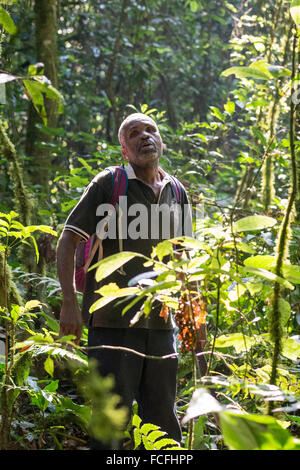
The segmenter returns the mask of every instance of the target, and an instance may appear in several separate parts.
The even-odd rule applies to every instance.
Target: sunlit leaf
[[[0,84],[3,84],[14,80],[20,78],[18,77],[17,76],[6,73],[0,73]]]
[[[266,228],[273,227],[277,222],[277,220],[273,218],[266,216],[257,215],[253,216],[250,216],[242,218],[235,222],[234,223],[232,228],[233,232],[239,232],[248,231],[261,230]]]
[[[26,302],[25,306],[25,310],[30,310],[39,306],[40,306],[40,301],[38,300],[31,300],[27,302]]]
[[[227,77],[231,75],[235,75],[237,79],[238,78],[248,78],[264,80],[269,80],[273,78],[273,75],[269,71],[266,65],[259,62],[260,63],[254,63],[249,67],[239,66],[231,67],[223,71],[220,75]]]
[[[54,364],[53,359],[49,356],[48,356],[44,363],[44,367],[46,372],[51,376],[53,376],[54,368]]]
[[[220,413],[220,418],[222,431],[226,445],[232,450],[300,450],[300,442],[293,438],[291,434],[280,426],[275,418],[265,415],[244,414],[231,411],[224,411]]]
[[[234,347],[237,353],[245,351],[247,351],[256,343],[256,339],[255,337],[251,337],[244,335],[241,333],[231,333],[233,334],[228,334],[219,336],[216,340],[215,345],[217,348],[221,348]]]
[[[126,263],[135,257],[140,257],[145,258],[141,254],[132,252],[127,252],[123,251],[105,258],[88,269],[91,270],[97,267],[96,274],[96,278],[97,282],[98,282],[107,277]]]
[[[193,394],[190,402],[186,411],[186,413],[182,420],[182,424],[185,424],[192,419],[196,418],[201,415],[211,413],[219,412],[223,410],[224,406],[219,403],[209,392],[209,391],[203,388],[198,388],[200,389],[195,390]]]
[[[8,12],[1,6],[0,7],[0,23],[7,32],[12,35],[16,34],[17,30],[16,26],[15,26],[14,22]]]
[[[300,0],[294,0],[291,2],[290,9],[290,13],[296,25],[299,26],[300,24]]]

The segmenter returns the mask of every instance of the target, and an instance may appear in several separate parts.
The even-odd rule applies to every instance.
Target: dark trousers
[[[179,442],[181,441],[181,431],[176,412],[175,404],[177,379],[177,358],[159,359],[150,359],[142,357],[130,352],[108,349],[89,349],[89,359],[96,359],[98,363],[98,371],[102,377],[113,373],[115,380],[115,391],[121,398],[123,403],[130,411],[135,398],[138,404],[138,413],[143,423],[151,423],[161,427],[161,429],[167,433],[169,437]],[[173,330],[157,330],[134,328],[104,328],[94,327],[89,329],[88,347],[106,345],[126,347],[147,355],[160,356],[168,355],[176,352],[174,334]],[[100,442],[92,441],[92,448],[100,450],[109,449],[109,445]]]

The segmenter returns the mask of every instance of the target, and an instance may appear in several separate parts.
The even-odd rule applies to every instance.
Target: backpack
[[[86,241],[82,241],[77,245],[76,254],[75,281],[76,290],[83,293],[85,289],[86,275],[87,271],[98,249],[99,250],[98,257],[99,262],[103,257],[103,252],[102,241],[95,233]],[[105,169],[110,170],[112,177],[112,191],[109,203],[115,206],[119,200],[119,197],[126,195],[128,186],[128,177],[124,165],[117,167],[109,167]],[[172,188],[178,204],[182,201],[184,190],[181,184],[177,179],[170,175]],[[120,251],[123,249],[120,245]]]

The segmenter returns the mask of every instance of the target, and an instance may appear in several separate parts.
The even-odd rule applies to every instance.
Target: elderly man
[[[120,395],[122,402],[130,411],[134,398],[138,404],[138,413],[144,423],[149,422],[158,426],[177,442],[181,442],[181,431],[175,408],[177,373],[177,361],[176,356],[167,359],[155,360],[117,349],[90,349],[89,358],[97,359],[100,375],[114,374],[115,382],[115,391]],[[170,206],[176,202],[171,177],[159,167],[159,160],[162,154],[163,143],[157,125],[149,116],[140,113],[136,113],[127,117],[119,129],[119,137],[123,155],[128,162],[125,168],[128,179],[126,198],[128,213],[128,225],[132,219],[130,208],[136,204],[142,204],[147,210],[150,218],[151,207]],[[97,216],[99,205],[109,202],[112,189],[112,175],[110,171],[104,170],[95,177],[86,189],[82,197],[67,219],[66,224],[58,245],[57,256],[58,272],[63,294],[63,300],[60,317],[60,331],[63,335],[74,334],[79,342],[82,326],[82,315],[77,302],[74,284],[74,255],[78,242],[83,239],[87,239],[94,233],[101,217]],[[164,356],[175,353],[174,325],[170,316],[167,321],[160,315],[161,303],[153,304],[151,313],[147,317],[143,316],[131,326],[130,321],[141,307],[141,302],[137,303],[122,316],[124,305],[117,302],[111,302],[89,316],[88,346],[106,345],[126,347],[146,355]],[[148,269],[143,266],[144,260],[135,258],[125,264],[123,272],[116,271],[105,279],[105,284],[112,282],[121,287],[126,287],[131,279]],[[152,247],[165,238],[160,232],[157,238],[145,237],[131,237],[130,233],[122,240],[123,250],[143,253],[147,256],[151,255]],[[99,287],[95,280],[94,272],[88,272],[83,301],[83,309],[86,313],[98,297],[94,292]],[[103,242],[103,257],[120,252],[119,240],[107,237]],[[93,442],[94,449],[107,449],[108,446],[100,442]],[[185,214],[185,227],[191,227],[190,211]],[[188,200],[184,189],[181,204],[183,208],[188,206]]]

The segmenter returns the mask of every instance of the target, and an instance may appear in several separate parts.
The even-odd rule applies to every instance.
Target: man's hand
[[[78,344],[81,337],[82,329],[82,316],[76,299],[70,301],[63,301],[63,302],[60,314],[60,336],[71,335],[75,335],[76,337],[75,343]]]
[[[63,295],[63,299],[60,317],[60,336],[71,335],[75,335],[76,337],[75,343],[78,344],[81,336],[82,326],[82,316],[77,302],[76,291],[74,283],[74,258],[76,248],[81,238],[80,236],[71,231],[64,230],[59,240],[57,250],[57,269]]]

